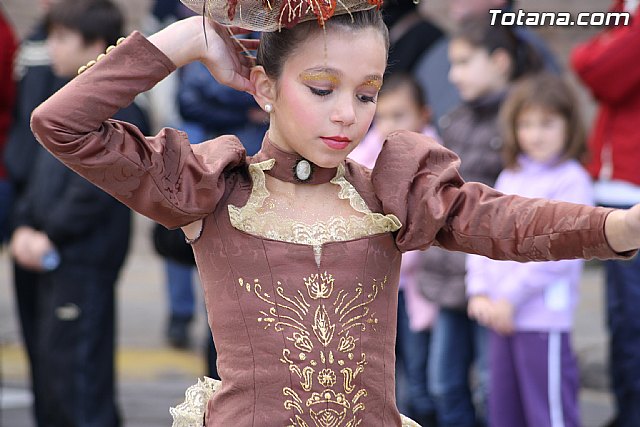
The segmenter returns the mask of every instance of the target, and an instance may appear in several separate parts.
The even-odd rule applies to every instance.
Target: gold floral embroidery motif
[[[295,295],[287,295],[281,283],[277,282],[276,290],[278,301],[263,290],[259,280],[249,281],[238,279],[239,286],[266,304],[257,320],[267,330],[272,329],[277,332],[284,332],[287,341],[292,344],[282,349],[280,360],[298,380],[304,395],[289,387],[283,387],[284,408],[295,412],[288,427],[357,427],[362,421],[359,412],[365,409],[367,390],[356,386],[356,378],[364,372],[367,364],[366,352],[358,352],[359,340],[354,332],[376,331],[378,316],[368,307],[386,287],[387,277],[380,281],[374,280],[367,289],[359,282],[353,291],[340,290],[334,295],[335,280],[330,273],[312,274],[302,280],[307,291],[296,290]],[[312,420],[314,425],[309,424],[307,420]]]
[[[285,218],[276,212],[262,208],[270,194],[267,188],[264,170],[270,170],[275,163],[274,158],[266,161],[249,165],[249,170],[253,184],[252,192],[245,206],[239,208],[233,205],[228,206],[229,217],[233,227],[249,234],[279,241],[313,246],[316,260],[319,266],[323,243],[353,240],[367,236],[396,231],[402,226],[398,218],[393,214],[386,215],[371,212],[362,198],[351,184],[344,178],[345,170],[343,163],[338,166],[337,174],[330,182],[339,187],[338,198],[349,201],[352,208],[363,216],[352,215],[348,217],[334,216],[326,221],[319,221],[310,225],[291,219]]]
[[[188,388],[185,394],[186,397],[184,402],[174,408],[170,408],[170,412],[173,418],[172,427],[202,427],[202,420],[204,419],[205,409],[207,403],[221,385],[220,381],[205,377],[203,380],[198,379],[198,383]],[[283,390],[284,396],[290,396],[294,399],[289,405],[285,404],[285,409],[290,409],[294,408],[302,412],[302,402],[297,396],[297,394],[289,393]],[[303,427],[310,427],[299,415],[295,415],[291,421],[294,426]],[[410,419],[401,415],[402,427],[421,427],[416,423]],[[351,423],[351,427],[355,426]]]

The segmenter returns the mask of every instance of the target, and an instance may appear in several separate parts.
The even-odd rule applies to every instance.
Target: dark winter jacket
[[[44,232],[60,252],[62,263],[70,263],[97,268],[113,269],[121,266],[127,253],[130,233],[130,210],[118,201],[65,166],[47,151],[42,149],[37,151],[28,182],[23,195],[17,202],[14,210],[13,223],[14,227],[25,225]],[[145,134],[149,133],[147,118],[137,105],[133,104],[116,114],[114,118],[137,124]]]
[[[4,163],[15,192],[19,195],[24,189],[37,154],[42,148],[33,135],[30,128],[30,117],[33,110],[41,103],[66,83],[66,79],[57,78],[53,73],[45,44],[46,34],[44,27],[40,26],[21,44],[19,53],[16,59],[16,71],[19,82],[13,123],[4,153]]]

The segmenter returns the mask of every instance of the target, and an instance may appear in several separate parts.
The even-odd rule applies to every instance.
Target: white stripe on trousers
[[[549,332],[548,343],[548,395],[551,423],[551,427],[564,427],[564,422],[562,398],[561,363],[561,332]]]

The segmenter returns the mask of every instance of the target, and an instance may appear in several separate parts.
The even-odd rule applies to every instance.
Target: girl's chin
[[[313,159],[309,159],[315,164],[320,167],[325,168],[335,168],[345,160],[349,152],[345,150],[344,152],[340,154],[336,153],[331,156],[320,156]]]
[[[296,151],[300,155],[319,167],[326,168],[335,168],[340,164],[344,162],[347,157],[357,144],[351,144],[346,148],[342,150],[337,150],[331,149],[322,144],[323,145],[314,146],[315,149],[311,150],[304,150]]]

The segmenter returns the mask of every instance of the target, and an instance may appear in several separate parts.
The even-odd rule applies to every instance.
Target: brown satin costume
[[[191,147],[185,133],[167,128],[155,137],[146,137],[130,124],[108,120],[117,109],[130,103],[137,94],[149,89],[175,69],[171,61],[142,36],[136,33],[38,108],[32,119],[32,129],[43,144],[67,165],[137,211],[169,227],[179,227],[204,218],[202,234],[193,246],[204,291],[209,323],[215,337],[222,386],[208,403],[207,426],[400,426],[400,418],[394,399],[394,353],[398,274],[402,252],[438,245],[447,249],[524,261],[582,257],[615,258],[602,232],[608,210],[561,203],[504,196],[483,185],[463,182],[457,172],[457,156],[421,135],[401,131],[390,135],[373,172],[349,160],[338,168],[332,181],[340,198],[350,202],[358,220],[325,224],[323,229],[287,223],[263,224],[268,212],[263,174],[277,177],[291,168],[286,155],[266,143],[255,158],[245,158],[243,147],[232,137],[223,137]]]

